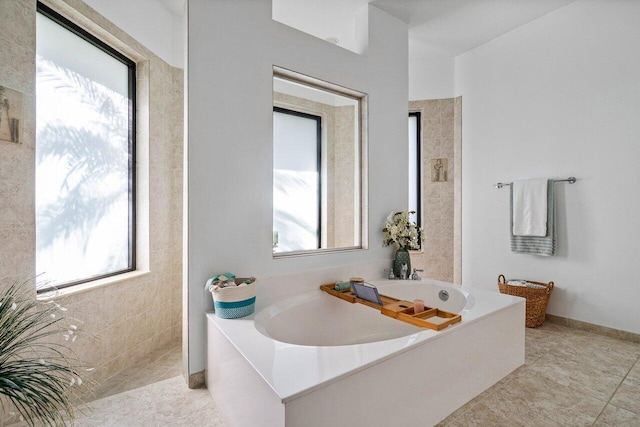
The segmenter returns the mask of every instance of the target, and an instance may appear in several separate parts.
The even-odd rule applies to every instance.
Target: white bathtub
[[[311,346],[335,346],[359,344],[388,340],[418,333],[424,329],[388,317],[369,307],[359,304],[351,304],[340,299],[316,292],[311,292],[288,298],[263,309],[255,318],[255,326],[258,331],[267,337],[284,343]],[[470,311],[475,301],[472,295],[458,287],[444,285],[432,286],[420,283],[405,282],[380,282],[379,287],[380,293],[403,300],[423,299],[426,306],[439,308],[443,310],[464,315]],[[448,300],[442,301],[437,294],[442,288],[448,292]]]
[[[209,389],[231,427],[254,426],[369,426],[410,424],[424,426],[435,424],[459,407],[524,363],[524,300],[492,292],[426,280],[420,282],[379,280],[374,282],[382,294],[405,300],[423,299],[426,305],[462,314],[462,321],[439,332],[412,326],[388,317],[369,307],[350,303],[316,290],[276,301],[259,297],[256,314],[242,319],[220,319],[208,313],[208,353],[206,378]],[[442,289],[450,294],[446,303],[437,298]]]

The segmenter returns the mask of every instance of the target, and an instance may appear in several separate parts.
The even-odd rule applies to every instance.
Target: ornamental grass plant
[[[28,426],[64,426],[74,421],[74,408],[72,403],[76,397],[75,386],[81,385],[83,381],[81,376],[86,370],[82,368],[75,354],[69,347],[76,340],[78,332],[77,325],[69,324],[64,313],[66,309],[53,301],[40,302],[35,299],[35,288],[32,281],[21,283],[17,282],[0,292],[0,425],[11,420],[23,420]],[[58,338],[57,334],[62,334],[64,341]]]

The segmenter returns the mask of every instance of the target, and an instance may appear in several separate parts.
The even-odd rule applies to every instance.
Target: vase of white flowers
[[[410,257],[408,250],[415,250],[420,248],[420,243],[424,240],[422,228],[418,227],[417,222],[410,222],[410,215],[415,213],[415,211],[399,211],[390,214],[385,223],[383,230],[385,237],[383,241],[383,246],[395,244],[398,246],[394,257],[393,272],[396,277],[401,277],[402,271],[402,265],[406,264],[405,274],[407,278],[410,273],[411,269]]]

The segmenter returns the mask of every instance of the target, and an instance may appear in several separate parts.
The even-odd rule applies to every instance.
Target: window
[[[417,112],[409,113],[409,201],[408,210],[416,212],[412,219],[421,227],[421,206],[422,202],[421,191],[421,129],[420,125],[421,119],[421,114]]]
[[[274,107],[274,188],[273,205],[274,229],[283,231],[278,237],[276,251],[296,251],[317,249],[321,248],[321,197],[322,193],[321,184],[322,180],[321,173],[321,117],[278,107]]]
[[[39,275],[38,291],[64,287],[134,270],[135,266],[135,64],[130,60],[43,4],[38,3],[36,54],[36,268]]]

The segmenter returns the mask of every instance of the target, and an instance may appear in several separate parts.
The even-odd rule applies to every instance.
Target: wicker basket
[[[501,293],[526,298],[526,313],[525,326],[529,328],[534,328],[543,324],[546,314],[546,310],[550,295],[554,287],[554,282],[544,283],[526,280],[527,282],[545,287],[540,289],[523,286],[509,285],[504,275],[500,274],[498,278],[498,286]]]

